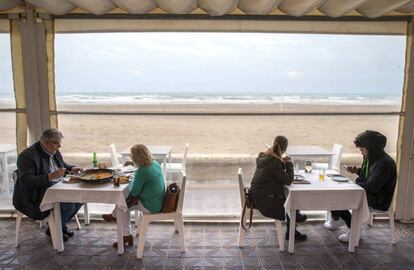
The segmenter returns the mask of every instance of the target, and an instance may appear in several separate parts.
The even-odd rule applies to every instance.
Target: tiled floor
[[[185,223],[186,253],[180,253],[172,224],[151,224],[147,235],[143,260],[136,259],[136,247],[126,249],[126,253],[121,256],[110,246],[116,239],[115,224],[109,224],[97,221],[75,233],[74,237],[65,243],[65,251],[59,254],[54,251],[50,239],[43,234],[44,229],[39,229],[39,223],[24,218],[21,233],[21,244],[19,248],[14,248],[15,219],[0,219],[0,268],[41,269],[414,269],[414,224],[409,225],[397,223],[398,244],[393,245],[388,242],[388,222],[376,222],[374,228],[364,227],[359,249],[353,254],[348,253],[347,245],[339,242],[336,237],[345,230],[331,232],[324,229],[321,222],[307,222],[299,227],[301,231],[308,234],[309,240],[296,244],[295,254],[279,251],[275,238],[275,228],[271,223],[263,224],[254,224],[252,228],[246,235],[246,246],[238,249],[236,241],[238,226],[233,223]]]

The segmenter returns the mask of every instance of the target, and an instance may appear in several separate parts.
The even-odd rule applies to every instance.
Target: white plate
[[[337,175],[331,177],[333,181],[342,182],[348,182],[350,179],[346,177]]]
[[[294,180],[305,180],[305,177],[301,175],[296,175],[295,173],[294,178]]]

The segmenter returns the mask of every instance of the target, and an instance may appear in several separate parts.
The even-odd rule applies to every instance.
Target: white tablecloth
[[[117,235],[118,243],[123,243],[123,237],[122,233],[123,223],[123,212],[127,211],[128,209],[125,198],[128,196],[129,192],[126,184],[122,184],[118,187],[113,186],[112,182],[100,184],[72,183],[60,182],[47,189],[45,194],[41,203],[40,208],[43,211],[54,208],[49,217],[49,226],[54,247],[57,251],[62,252],[64,249],[61,226],[60,202],[85,203],[89,202],[115,204],[117,223]],[[118,254],[124,254],[124,244],[118,244]]]
[[[326,176],[324,181],[319,181],[319,175],[318,171],[313,171],[309,175],[302,172],[300,174],[306,177],[304,178],[312,183],[310,184],[293,184],[289,186],[285,186],[288,192],[287,200],[284,205],[287,213],[291,213],[292,210],[300,209],[301,210],[344,210],[353,209],[358,210],[358,220],[352,222],[357,222],[359,226],[369,218],[369,210],[365,190],[351,181],[345,183],[341,182],[334,182],[331,178]],[[327,169],[326,174],[337,172],[328,170]],[[353,246],[349,248],[353,251]],[[289,250],[293,252],[293,247]]]
[[[101,184],[72,183],[66,183],[62,181],[49,188],[46,192],[40,205],[40,210],[45,211],[53,208],[53,203],[58,202],[73,202],[84,203],[89,202],[115,204],[124,212],[128,209],[125,199],[129,193],[126,184],[123,184],[118,187],[114,187],[112,182]]]

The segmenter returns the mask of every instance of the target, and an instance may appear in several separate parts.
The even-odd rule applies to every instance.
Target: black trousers
[[[350,211],[346,210],[334,210],[336,211],[331,211],[332,218],[333,217],[336,221],[336,219],[341,218],[345,221],[348,228],[352,227],[351,226],[351,219],[352,217]]]

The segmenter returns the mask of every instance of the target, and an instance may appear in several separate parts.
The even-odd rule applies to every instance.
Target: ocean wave
[[[339,104],[348,105],[392,105],[400,103],[400,97],[387,97],[347,96],[318,96],[304,95],[276,96],[266,95],[262,96],[246,95],[222,95],[218,96],[206,95],[187,95],[182,94],[178,95],[156,94],[130,95],[74,94],[62,95],[57,96],[57,102],[63,104],[278,104],[282,103],[289,104],[322,104],[331,105]]]

